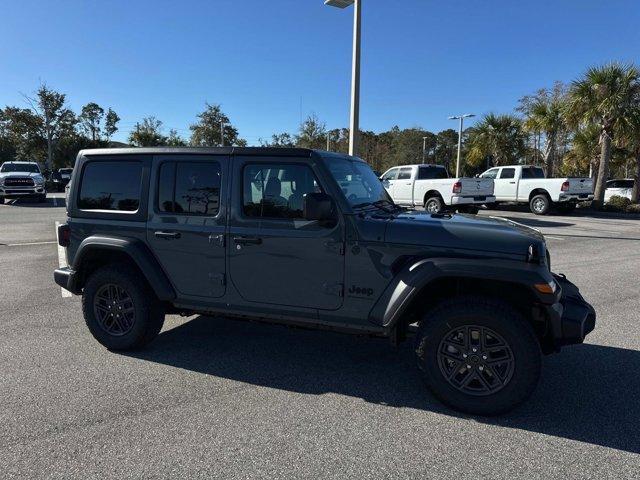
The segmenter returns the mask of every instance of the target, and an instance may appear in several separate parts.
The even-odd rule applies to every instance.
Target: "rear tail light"
[[[457,194],[461,193],[462,187],[462,183],[460,182],[455,182],[453,185],[452,193]]]
[[[568,181],[563,182],[563,183],[561,187],[561,191],[565,192],[569,190],[570,182]]]
[[[71,232],[68,224],[63,224],[58,226],[58,244],[63,247],[68,247],[70,243]]]

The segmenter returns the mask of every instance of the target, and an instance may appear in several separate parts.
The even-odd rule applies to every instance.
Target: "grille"
[[[34,182],[33,179],[24,177],[26,178],[6,178],[4,181],[4,185],[8,187],[25,186],[34,186]]]

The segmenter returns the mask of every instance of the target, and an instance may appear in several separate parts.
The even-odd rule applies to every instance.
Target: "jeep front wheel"
[[[489,298],[468,296],[455,298],[442,303],[423,318],[416,340],[416,351],[425,382],[434,395],[448,406],[463,412],[482,415],[496,415],[510,410],[524,401],[531,395],[537,384],[541,368],[541,352],[539,343],[530,325],[516,310],[506,303]]]
[[[129,350],[141,348],[153,340],[161,330],[164,320],[164,313],[160,303],[143,278],[128,264],[118,264],[118,265],[102,267],[93,273],[86,282],[83,292],[82,303],[84,318],[91,333],[102,345],[111,350]]]

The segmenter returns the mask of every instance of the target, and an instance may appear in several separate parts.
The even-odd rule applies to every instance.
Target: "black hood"
[[[541,233],[534,229],[507,219],[492,217],[460,214],[448,215],[433,215],[423,212],[407,212],[395,216],[393,220],[389,221],[385,233],[385,241],[394,244],[422,245],[437,247],[487,251],[525,256],[531,244],[544,244],[544,238]]]

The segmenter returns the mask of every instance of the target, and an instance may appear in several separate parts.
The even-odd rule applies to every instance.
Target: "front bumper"
[[[483,195],[478,196],[452,196],[450,205],[466,205],[475,204],[480,205],[488,203],[495,203],[495,196],[491,195],[489,196]]]
[[[595,329],[596,313],[594,309],[589,303],[584,300],[577,287],[563,276],[554,274],[554,278],[556,282],[561,290],[559,301],[547,307],[547,312],[551,325],[551,334],[553,338],[553,342],[556,349],[566,345],[583,343],[587,334]]]
[[[68,267],[65,267],[54,270],[54,280],[58,285],[72,293],[77,295],[81,293],[81,289],[77,285],[75,272]]]
[[[33,196],[37,196],[46,194],[46,190],[44,186],[40,186],[36,185],[31,187],[22,187],[0,186],[0,197],[9,198],[17,198]]]
[[[595,198],[593,194],[574,194],[560,193],[558,202],[570,202],[587,201],[591,201]]]

